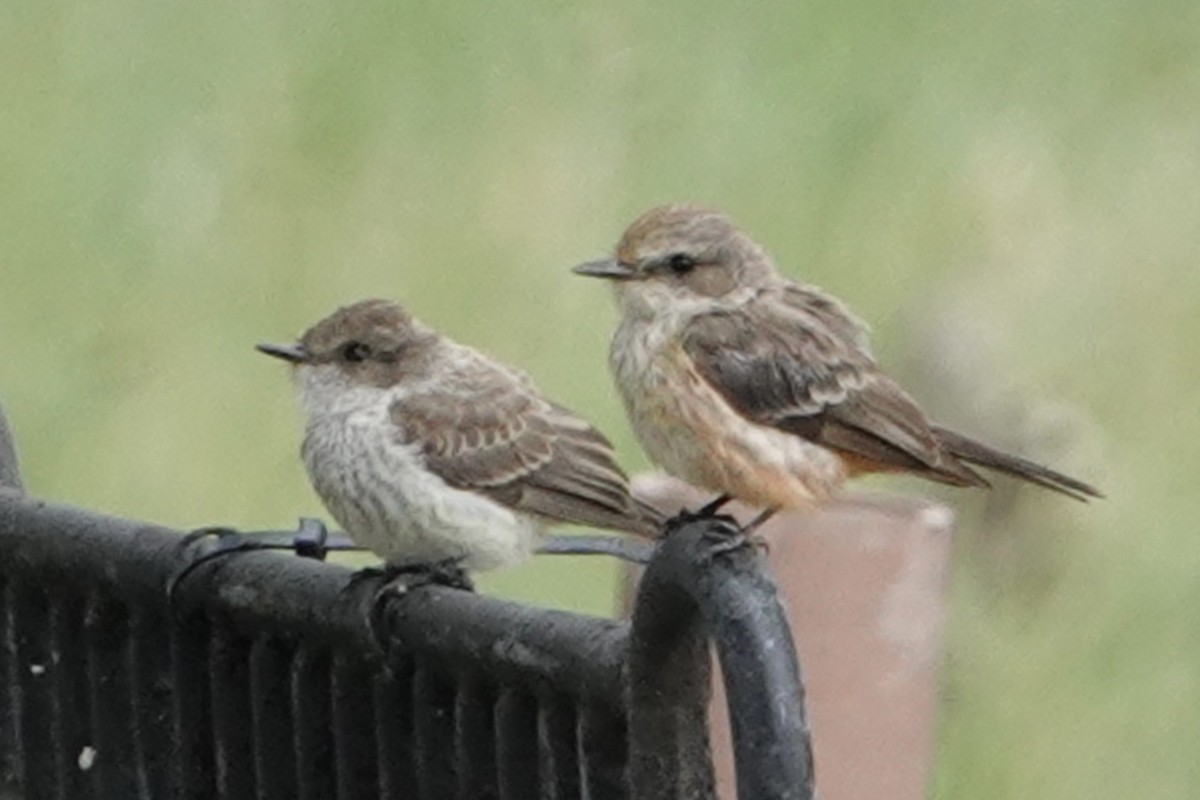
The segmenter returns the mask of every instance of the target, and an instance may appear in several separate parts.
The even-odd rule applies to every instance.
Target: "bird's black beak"
[[[612,280],[630,280],[638,274],[635,269],[622,263],[614,258],[609,258],[583,263],[571,269],[575,274]]]
[[[257,344],[256,349],[265,354],[293,363],[303,363],[308,359],[309,355],[308,351],[300,344],[283,345],[275,344]]]

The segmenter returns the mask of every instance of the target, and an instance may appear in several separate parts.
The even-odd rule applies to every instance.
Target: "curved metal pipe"
[[[775,586],[752,545],[737,542],[738,532],[718,518],[689,521],[668,532],[641,580],[634,612],[630,648],[630,771],[636,798],[710,798],[715,796],[706,720],[710,686],[708,645],[711,638],[720,660],[732,726],[738,795],[747,800],[810,800],[814,795],[811,741],[804,705],[804,689],[793,639]],[[666,756],[654,742],[677,741],[679,746]]]
[[[18,461],[10,429],[4,414],[2,406],[0,406],[0,488],[14,489],[19,492],[23,492],[23,487],[20,477]]]

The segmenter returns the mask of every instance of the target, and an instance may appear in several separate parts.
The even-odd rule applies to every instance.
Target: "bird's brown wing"
[[[390,412],[404,444],[420,444],[428,468],[453,487],[478,492],[511,508],[561,522],[594,526],[651,536],[657,534],[662,520],[658,513],[631,497],[626,475],[615,462],[610,442],[590,425],[567,410],[542,398],[524,377],[478,357],[456,369],[454,391],[413,395],[397,402]]]
[[[811,290],[793,286],[779,292],[766,294],[734,311],[709,313],[695,318],[684,331],[684,347],[702,377],[735,409],[754,422],[778,428],[851,457],[868,469],[913,471],[935,480],[958,485],[988,485],[981,476],[943,451],[924,413],[900,387],[877,369],[866,345],[864,328],[838,302]]]

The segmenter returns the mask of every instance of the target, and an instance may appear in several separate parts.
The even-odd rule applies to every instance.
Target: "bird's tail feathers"
[[[955,457],[971,464],[994,470],[1061,493],[1085,502],[1090,498],[1104,498],[1103,494],[1093,486],[1028,460],[1008,454],[966,436],[944,428],[933,426],[933,432],[942,448]]]

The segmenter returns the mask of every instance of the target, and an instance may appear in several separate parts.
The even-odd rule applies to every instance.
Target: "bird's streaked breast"
[[[390,563],[463,558],[467,569],[489,569],[523,560],[530,554],[538,536],[536,524],[484,496],[451,487],[426,467],[419,443],[402,444],[394,435],[386,404],[341,415],[310,418],[302,450],[303,459],[314,489],[349,536]]]
[[[619,326],[610,353],[611,366],[635,432],[649,457],[669,472],[689,482],[712,491],[728,493],[748,503],[761,506],[804,507],[833,493],[846,477],[845,465],[835,453],[796,436],[751,421],[738,412],[701,376],[682,346],[680,327],[669,320],[626,321]]]

